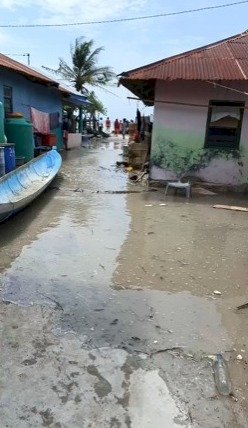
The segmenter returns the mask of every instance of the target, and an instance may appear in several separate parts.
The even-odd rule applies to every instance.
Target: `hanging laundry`
[[[60,127],[59,118],[60,115],[59,112],[53,112],[55,113],[51,113],[49,114],[50,122],[50,130],[53,130]]]
[[[49,114],[38,110],[32,107],[31,108],[31,120],[33,124],[34,130],[39,133],[44,134],[49,134],[50,132],[50,125]]]

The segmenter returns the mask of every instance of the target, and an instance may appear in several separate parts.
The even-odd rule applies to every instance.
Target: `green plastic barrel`
[[[18,114],[15,118],[15,116],[5,119],[5,134],[7,138],[8,143],[15,143],[15,153],[16,157],[23,157],[26,163],[27,162],[34,158],[34,150],[33,129],[32,124],[25,119],[25,118]]]
[[[4,110],[3,103],[0,102],[0,143],[5,143],[4,126]]]

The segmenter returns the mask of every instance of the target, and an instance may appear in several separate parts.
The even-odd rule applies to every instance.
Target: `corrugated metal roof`
[[[120,83],[132,80],[149,80],[153,79],[164,80],[175,80],[179,79],[186,80],[248,80],[248,32],[234,36],[206,46],[171,57],[165,59],[121,74]]]
[[[41,73],[40,71],[33,68],[25,65],[14,60],[4,55],[0,54],[0,69],[4,68],[25,76],[29,79],[33,81],[39,82],[49,86],[53,86],[61,92],[64,96],[63,101],[75,106],[88,105],[87,97],[83,95],[78,93],[64,84],[64,85],[59,84],[56,80],[52,79],[49,75]]]
[[[0,68],[4,68],[15,72],[19,74],[21,74],[32,80],[35,80],[40,82],[44,84],[51,85],[58,87],[59,83],[54,80],[33,69],[30,67],[16,61],[4,55],[0,54]]]
[[[78,94],[72,93],[65,97],[63,99],[64,103],[70,105],[72,105],[78,107],[84,106],[85,107],[90,105],[91,104],[87,99],[85,96]]]

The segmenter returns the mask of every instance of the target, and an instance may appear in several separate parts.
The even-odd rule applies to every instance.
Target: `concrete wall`
[[[69,133],[68,136],[68,145],[67,143],[68,148],[73,148],[80,147],[81,145],[82,139],[82,135],[78,133]]]
[[[242,101],[248,101],[247,95],[237,93],[203,82],[186,82],[182,81],[164,82],[158,81],[156,87],[155,100],[166,100],[176,102],[189,103],[205,105],[205,107],[182,106],[171,104],[155,103],[154,114],[154,126],[152,142],[151,163],[151,179],[166,180],[177,178],[179,170],[187,169],[185,165],[194,165],[189,174],[208,182],[231,185],[248,184],[248,110],[244,112],[241,136],[240,147],[238,151],[222,150],[209,148],[204,149],[206,127],[208,112],[208,105],[210,100]],[[225,85],[244,91],[248,91],[248,84],[226,82]]]
[[[12,87],[13,95],[13,111],[22,113],[27,120],[30,120],[30,106],[47,113],[59,112],[62,119],[62,105],[60,92],[54,88],[47,87],[38,83],[35,83],[28,80],[24,76],[5,70],[0,70],[0,101],[3,102],[3,87],[4,85]],[[60,128],[51,131],[56,134],[59,149],[62,145],[62,133]]]

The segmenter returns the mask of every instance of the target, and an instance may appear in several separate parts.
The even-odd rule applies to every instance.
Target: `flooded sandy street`
[[[248,309],[236,310],[237,306],[248,302],[247,213],[212,209],[214,203],[227,203],[248,206],[248,201],[232,195],[194,196],[189,202],[182,196],[164,198],[163,190],[151,191],[128,182],[127,173],[115,167],[122,151],[121,144],[115,140],[86,148],[75,149],[65,153],[62,171],[46,192],[28,208],[0,226],[0,296],[1,338],[0,426],[13,428],[40,427],[86,428],[91,427],[121,428],[222,427],[235,428],[248,426],[247,362],[248,358]],[[225,356],[231,376],[233,396],[224,397],[218,394],[213,377],[211,357],[220,352]]]

